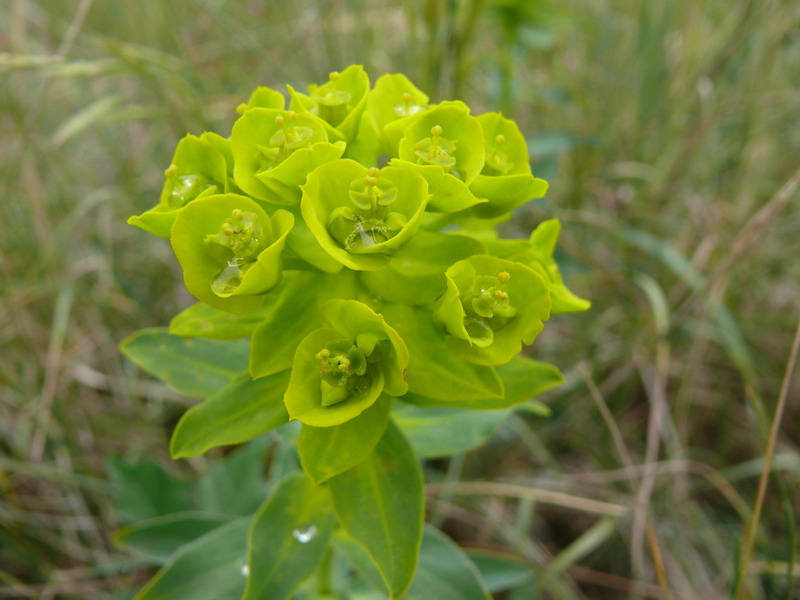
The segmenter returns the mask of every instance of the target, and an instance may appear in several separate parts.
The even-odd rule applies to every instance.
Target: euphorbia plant
[[[557,368],[522,355],[553,313],[587,310],[589,304],[566,289],[553,257],[560,225],[554,219],[541,224],[528,239],[501,239],[495,230],[520,204],[544,195],[548,184],[532,175],[524,139],[514,122],[494,112],[476,116],[460,100],[434,104],[403,75],[383,75],[372,88],[361,66],[352,66],[305,93],[258,88],[239,111],[229,139],[210,132],[180,141],[158,205],[129,222],[171,242],[188,291],[199,301],[174,318],[169,328],[137,332],[122,345],[126,355],[180,391],[203,399],[184,414],[173,433],[170,451],[175,459],[199,455],[216,446],[240,444],[273,431],[285,456],[270,476],[271,490],[255,515],[207,517],[215,527],[181,528],[185,545],[140,594],[138,598],[246,598],[334,597],[346,585],[331,574],[352,571],[391,598],[487,598],[487,591],[467,557],[442,534],[424,528],[424,488],[420,459],[462,452],[485,440],[508,413],[563,380]],[[430,595],[416,577],[420,554],[443,553],[459,582],[450,596]],[[247,562],[211,581],[205,568],[191,565],[203,544],[220,544]],[[160,531],[158,522],[136,530]]]

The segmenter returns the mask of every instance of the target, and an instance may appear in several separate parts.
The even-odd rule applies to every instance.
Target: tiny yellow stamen
[[[510,274],[504,271],[499,273],[497,277],[500,282],[507,282],[510,278]]]
[[[431,128],[431,134],[434,136],[438,136],[442,134],[443,130],[441,126],[437,125],[436,125]]]
[[[175,164],[171,164],[164,172],[165,177],[169,178],[170,177],[176,176],[178,173],[178,169],[176,165]]]
[[[410,103],[412,100],[412,95],[408,92],[404,92],[401,96],[402,101],[405,103]]]
[[[495,142],[499,144],[503,144],[505,141],[505,136],[501,134],[498,134],[495,138]]]
[[[280,115],[277,115],[274,120],[275,124],[279,126],[283,126],[285,122],[284,117]]]
[[[330,73],[329,74],[329,79],[330,81],[334,81],[338,79],[340,77],[340,73],[335,71]]]

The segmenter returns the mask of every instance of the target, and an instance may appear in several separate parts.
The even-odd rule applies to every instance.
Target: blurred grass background
[[[547,398],[555,414],[544,421],[515,416],[488,447],[437,466],[445,481],[485,482],[449,485],[431,506],[432,516],[465,546],[510,550],[536,566],[540,598],[727,598],[738,585],[743,598],[800,598],[796,513],[800,508],[800,377],[788,386],[780,434],[769,436],[800,310],[800,209],[794,189],[800,164],[800,7],[795,0],[594,0],[575,0],[271,1],[3,0],[0,12],[0,403],[0,598],[126,598],[147,577],[136,560],[113,546],[109,538],[117,523],[103,461],[110,456],[154,456],[175,473],[201,472],[206,459],[174,464],[166,456],[169,431],[188,401],[138,374],[118,353],[117,343],[135,329],[162,324],[189,302],[167,245],[125,224],[126,217],[153,205],[177,140],[187,132],[230,131],[237,106],[257,84],[312,83],[351,63],[363,63],[374,79],[383,72],[403,72],[437,100],[459,96],[479,112],[501,108],[527,133],[536,174],[552,181],[548,198],[523,209],[508,226],[510,235],[523,235],[546,215],[564,221],[560,259],[571,287],[595,303],[590,313],[555,318],[534,348],[536,356],[565,368],[569,384]],[[757,490],[770,438],[776,449],[763,508],[756,507]],[[760,516],[751,557],[741,548],[756,513]],[[599,515],[593,499],[617,506]]]

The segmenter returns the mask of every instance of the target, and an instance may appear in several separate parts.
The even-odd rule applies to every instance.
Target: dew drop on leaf
[[[292,532],[293,537],[299,542],[304,544],[309,542],[316,536],[317,532],[317,528],[313,525],[309,525],[309,526],[296,529]]]

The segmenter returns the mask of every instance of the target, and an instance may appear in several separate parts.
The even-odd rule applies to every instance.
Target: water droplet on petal
[[[241,283],[241,279],[243,275],[242,271],[242,267],[245,263],[244,259],[235,257],[229,261],[227,265],[217,276],[212,283],[211,287],[213,292],[223,297],[233,292]]]
[[[245,577],[249,576],[249,568],[247,564],[244,564],[241,568],[241,574]]]
[[[315,525],[309,525],[309,526],[296,529],[292,532],[293,537],[299,542],[304,544],[309,542],[315,537],[317,533],[317,529]]]

